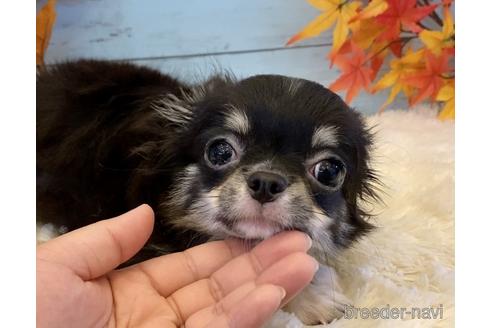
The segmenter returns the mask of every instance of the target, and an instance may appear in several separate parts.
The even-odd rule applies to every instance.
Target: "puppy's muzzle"
[[[259,171],[250,175],[247,181],[248,188],[251,196],[256,200],[262,204],[268,202],[272,202],[282,194],[288,186],[288,182],[285,177],[276,173]]]

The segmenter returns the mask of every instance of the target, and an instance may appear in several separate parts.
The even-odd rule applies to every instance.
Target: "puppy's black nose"
[[[251,196],[262,204],[268,202],[275,200],[287,187],[288,183],[286,179],[282,176],[276,173],[264,172],[259,171],[252,174],[247,180],[247,182]]]

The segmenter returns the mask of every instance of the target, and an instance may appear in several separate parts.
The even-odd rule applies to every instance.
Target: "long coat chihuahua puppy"
[[[305,80],[273,75],[258,75],[239,81],[227,75],[214,77],[201,85],[189,85],[150,69],[123,63],[85,60],[50,66],[37,73],[37,201],[38,221],[55,223],[69,230],[120,214],[142,203],[149,203],[156,212],[156,228],[147,246],[133,261],[138,261],[167,252],[178,251],[209,240],[233,237],[257,241],[284,230],[296,229],[306,233],[314,240],[311,253],[323,265],[311,285],[285,307],[306,323],[328,322],[339,315],[347,300],[338,288],[334,269],[329,265],[339,252],[372,228],[360,204],[364,198],[374,196],[375,175],[368,165],[371,136],[360,115],[349,107],[335,94],[321,85]]]

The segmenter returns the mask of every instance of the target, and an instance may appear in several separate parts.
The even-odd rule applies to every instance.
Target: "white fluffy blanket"
[[[443,122],[435,119],[435,113],[428,110],[413,111],[390,111],[368,118],[369,125],[376,125],[377,132],[374,167],[378,170],[385,185],[384,205],[376,205],[373,212],[378,214],[373,221],[379,228],[345,252],[336,268],[340,276],[343,289],[356,308],[403,308],[407,309],[432,307],[436,310],[442,305],[442,319],[412,319],[407,314],[404,319],[354,319],[342,318],[331,323],[326,327],[449,327],[454,326],[454,122]],[[278,312],[271,322],[271,327],[303,327],[298,319],[290,313]]]

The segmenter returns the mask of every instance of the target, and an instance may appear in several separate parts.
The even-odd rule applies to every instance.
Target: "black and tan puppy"
[[[337,289],[329,262],[344,248],[371,228],[360,205],[361,199],[374,196],[372,187],[375,177],[369,166],[369,152],[371,137],[360,115],[350,108],[336,95],[319,84],[300,79],[271,75],[260,75],[238,81],[229,76],[217,76],[200,85],[187,85],[153,70],[126,64],[97,61],[78,61],[53,66],[39,71],[37,79],[37,200],[38,220],[57,224],[71,230],[104,218],[112,217],[143,203],[149,203],[156,212],[156,226],[150,242],[134,261],[172,251],[177,251],[208,240],[235,237],[250,240],[264,239],[280,231],[294,229],[307,233],[313,240],[312,254],[324,265],[313,282],[319,286],[308,288],[286,307],[307,323],[328,321],[340,314],[340,308],[346,300]]]

